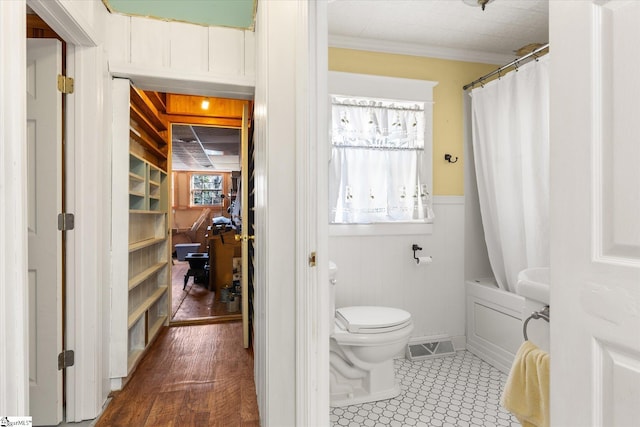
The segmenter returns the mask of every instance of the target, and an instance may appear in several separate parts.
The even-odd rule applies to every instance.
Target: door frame
[[[76,365],[66,371],[66,420],[73,421],[95,417],[102,405],[100,361],[101,355],[101,313],[97,287],[75,286],[81,279],[85,283],[103,283],[103,272],[89,254],[82,252],[83,247],[102,248],[105,241],[101,233],[105,223],[101,215],[91,216],[101,208],[94,200],[76,200],[76,194],[80,194],[100,182],[99,172],[81,165],[93,164],[87,155],[98,156],[90,150],[78,149],[77,141],[91,141],[94,131],[101,132],[103,107],[99,104],[102,78],[95,34],[88,32],[85,24],[77,21],[59,1],[33,0],[2,2],[2,54],[0,70],[4,95],[0,102],[12,104],[2,108],[3,138],[9,141],[26,141],[26,79],[25,75],[26,59],[26,8],[27,4],[67,42],[67,74],[76,78],[75,95],[68,97],[66,108],[66,152],[65,156],[67,172],[65,189],[67,212],[84,213],[76,218],[76,230],[67,233],[66,258],[66,348],[83,350],[76,353]],[[15,392],[6,398],[8,414],[29,415],[28,359],[28,296],[25,288],[17,286],[3,286],[8,283],[27,283],[26,195],[26,146],[4,144],[7,156],[2,168],[12,178],[4,181],[11,185],[0,196],[3,202],[16,208],[6,213],[1,229],[5,237],[0,248],[2,262],[11,259],[3,266],[2,287],[8,290],[1,298],[0,304],[12,323],[0,331],[0,337],[6,344],[5,368],[14,375],[6,380],[13,386],[2,386]],[[89,118],[93,118],[93,122],[98,128],[89,129],[83,125]],[[95,302],[95,307],[85,302]]]

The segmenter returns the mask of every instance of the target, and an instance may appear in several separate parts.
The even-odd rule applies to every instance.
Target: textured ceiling
[[[346,47],[457,59],[491,63],[501,63],[515,58],[515,51],[526,44],[548,42],[548,0],[495,0],[486,5],[486,9],[470,6],[462,0],[334,0],[328,3],[329,42],[331,46]]]
[[[172,125],[172,170],[215,171],[240,171],[239,151],[240,147],[240,130],[207,126],[185,125]]]

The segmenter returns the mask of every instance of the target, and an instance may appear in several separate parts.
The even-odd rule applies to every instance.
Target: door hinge
[[[74,351],[72,350],[65,350],[58,355],[58,370],[60,370],[64,369],[68,367],[74,366]]]
[[[309,257],[309,266],[314,267],[316,266],[316,252],[314,251],[313,253],[312,251]]]
[[[66,231],[73,230],[74,228],[74,214],[70,213],[60,213],[58,216],[58,230],[62,231]]]
[[[58,89],[61,93],[66,94],[72,94],[74,90],[74,80],[73,78],[62,75],[58,75],[57,79]]]

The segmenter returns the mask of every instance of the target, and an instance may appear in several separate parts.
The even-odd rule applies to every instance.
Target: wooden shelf
[[[130,214],[143,215],[155,215],[164,214],[167,213],[163,211],[151,210],[145,210],[147,209],[141,210],[137,210],[133,209],[129,211]]]
[[[149,329],[149,333],[148,334],[150,342],[157,334],[161,328],[162,326],[166,321],[168,317],[169,316],[166,315],[159,317],[156,321]]]
[[[150,238],[152,239],[148,239],[133,243],[129,243],[129,253],[134,252],[139,250],[165,241],[167,239],[165,238]]]
[[[163,147],[167,145],[166,136],[155,128],[148,118],[144,114],[142,111],[140,111],[136,105],[132,104],[130,107],[131,120],[137,125],[135,129],[140,130],[147,134],[158,147]]]
[[[169,263],[166,261],[162,261],[146,269],[129,279],[129,283],[128,288],[130,290],[134,288],[144,281],[147,278],[151,276],[160,270]]]
[[[131,328],[142,315],[144,315],[151,305],[161,297],[167,291],[168,287],[166,286],[160,287],[152,294],[141,304],[137,308],[137,309],[128,316],[128,328]]]
[[[139,143],[144,147],[160,157],[167,160],[167,153],[156,146],[146,135],[141,133],[136,129],[132,127],[130,130],[130,137]]]
[[[145,180],[145,178],[136,174],[132,172],[130,172],[129,175],[129,179],[132,180],[142,182],[146,181]]]
[[[166,170],[168,148],[167,139],[167,125],[156,105],[161,105],[162,98],[157,97],[152,100],[146,92],[129,87],[129,177],[128,266],[126,298],[126,310],[121,314],[126,315],[127,329],[127,364],[128,374],[135,367],[157,333],[168,320],[170,279],[169,264],[170,256],[168,220],[169,180]]]
[[[131,85],[130,92],[130,102],[142,113],[149,124],[151,126],[158,131],[163,131],[167,130],[167,126],[166,122],[160,118],[160,113],[152,101],[144,91],[140,91]]]

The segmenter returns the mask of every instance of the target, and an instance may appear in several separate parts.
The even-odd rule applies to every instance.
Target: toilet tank
[[[329,300],[329,315],[330,329],[329,327],[330,334],[333,334],[334,329],[335,325],[335,308],[336,291],[335,287],[337,283],[337,265],[333,262],[329,260],[329,285],[330,289]]]

